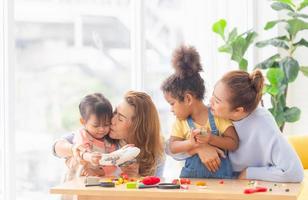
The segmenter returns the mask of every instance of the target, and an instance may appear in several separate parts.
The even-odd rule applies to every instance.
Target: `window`
[[[16,155],[18,162],[16,169],[16,188],[17,199],[45,199],[50,187],[59,183],[65,171],[64,162],[51,155],[51,147],[54,140],[66,133],[70,133],[79,127],[79,118],[78,105],[81,98],[87,94],[95,92],[101,92],[113,102],[117,102],[130,87],[131,66],[130,61],[130,28],[129,24],[130,12],[130,1],[125,0],[119,1],[53,1],[49,0],[41,1],[15,0],[15,28],[16,32],[15,45],[16,50],[15,71],[16,81],[15,88],[15,117]]]
[[[172,122],[175,120],[170,111],[170,107],[164,99],[160,87],[161,83],[174,72],[171,63],[171,57],[174,49],[182,44],[187,44],[195,46],[200,55],[201,62],[205,73],[201,73],[205,81],[207,91],[205,101],[208,102],[208,98],[211,94],[210,90],[219,77],[227,70],[232,69],[225,67],[231,65],[228,59],[225,55],[219,55],[217,50],[219,43],[217,36],[211,30],[213,23],[219,19],[228,17],[230,26],[237,26],[245,28],[251,24],[250,18],[241,21],[240,14],[236,13],[236,9],[231,10],[233,6],[242,7],[245,11],[251,6],[249,1],[245,1],[237,2],[235,6],[233,2],[226,1],[182,0],[170,0],[166,1],[145,1],[144,7],[145,19],[144,25],[146,45],[144,70],[144,88],[152,97],[159,111],[164,137],[169,139]],[[168,178],[178,177],[181,169],[182,163],[178,162],[167,156],[164,176]]]
[[[6,77],[4,65],[0,67],[2,76],[0,103],[1,107],[0,124],[1,133],[7,131],[3,128],[6,124],[13,123],[14,135],[7,140],[5,135],[0,137],[4,144],[8,140],[12,145],[5,144],[0,146],[0,164],[1,175],[9,176],[12,170],[16,175],[0,180],[0,196],[6,192],[17,195],[16,199],[29,200],[44,199],[55,199],[59,197],[47,195],[49,188],[59,183],[65,168],[63,161],[51,155],[51,147],[54,140],[78,128],[78,103],[83,96],[89,93],[98,91],[103,93],[115,104],[121,99],[125,91],[136,88],[144,90],[151,95],[159,111],[164,135],[168,139],[173,118],[159,88],[162,81],[173,72],[170,63],[171,54],[175,47],[182,43],[194,45],[199,51],[205,71],[203,75],[209,87],[226,70],[225,66],[229,59],[217,54],[218,41],[216,36],[211,31],[211,24],[218,19],[230,17],[235,19],[229,24],[244,26],[243,30],[249,27],[251,13],[245,13],[245,21],[232,7],[234,3],[226,0],[214,1],[195,0],[150,0],[146,1],[138,0],[117,0],[107,1],[85,0],[81,1],[69,0],[4,0],[0,7],[6,11],[14,8],[14,20],[8,22],[9,31],[14,25],[14,51],[10,50],[10,58],[14,63],[6,66],[14,66],[10,72],[15,77],[10,76]],[[177,176],[178,172],[171,171],[171,166],[179,164],[168,158],[165,174],[171,177]],[[9,122],[5,121],[3,110],[8,105],[13,105],[14,109],[6,112],[13,112],[14,119]],[[246,10],[250,5],[250,1],[242,0],[235,5]],[[9,83],[12,87],[11,94],[3,95],[3,88]],[[1,35],[0,46],[4,48],[5,35]],[[15,199],[11,196],[4,196],[3,199]],[[6,19],[0,18],[1,24],[5,24]],[[6,30],[1,30],[1,34],[6,34]],[[0,52],[0,56],[4,56],[5,52]],[[5,189],[5,183],[11,184]],[[14,159],[9,160],[8,154]],[[12,165],[13,160],[18,164]]]

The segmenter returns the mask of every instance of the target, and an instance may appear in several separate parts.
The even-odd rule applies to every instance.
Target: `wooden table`
[[[302,184],[295,184],[287,183],[285,184],[268,182],[258,181],[258,186],[263,186],[269,189],[272,188],[272,191],[260,193],[248,194],[243,193],[244,189],[249,187],[248,185],[248,181],[232,180],[224,180],[223,184],[219,184],[219,180],[211,179],[203,179],[207,184],[207,188],[201,189],[193,183],[201,180],[192,180],[192,184],[190,185],[188,190],[179,189],[167,190],[154,188],[148,189],[126,189],[126,184],[118,185],[114,188],[104,188],[96,186],[94,187],[84,187],[84,178],[80,178],[73,181],[67,182],[50,189],[50,194],[74,195],[74,198],[80,200],[97,200],[101,199],[108,200],[140,200],[144,199],[146,200],[163,199],[169,200],[173,199],[176,200],[195,199],[218,200],[240,200],[244,199],[253,200],[294,200],[298,198],[302,188]],[[285,191],[289,188],[289,192]]]

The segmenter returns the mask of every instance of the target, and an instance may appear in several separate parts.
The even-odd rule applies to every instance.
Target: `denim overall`
[[[221,162],[219,170],[215,172],[210,172],[206,167],[201,161],[198,154],[194,154],[196,155],[190,157],[186,159],[185,164],[181,171],[180,177],[183,178],[212,178],[229,179],[233,178],[232,171],[232,167],[229,158],[220,158]],[[211,129],[211,134],[218,135],[219,133],[214,120],[214,116],[212,114],[209,108],[208,113],[209,121]],[[192,130],[196,128],[191,117],[190,116],[187,120],[189,126]]]

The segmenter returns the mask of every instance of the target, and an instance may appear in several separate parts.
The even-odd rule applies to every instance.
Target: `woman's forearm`
[[[65,139],[61,139],[61,140],[56,141],[56,143],[54,147],[56,149],[54,149],[57,156],[65,158],[65,157],[69,157],[73,156],[72,150],[72,146],[74,146],[66,140]]]
[[[170,141],[170,149],[171,153],[176,154],[176,153],[180,153],[187,152],[193,148],[189,140],[186,140],[182,141]]]

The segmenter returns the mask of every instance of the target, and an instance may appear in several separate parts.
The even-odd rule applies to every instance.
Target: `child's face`
[[[178,118],[182,120],[187,118],[189,115],[189,108],[188,106],[185,102],[185,100],[182,102],[172,97],[170,93],[168,92],[164,92],[164,96],[166,100],[170,105],[171,107],[171,112]]]
[[[93,114],[92,113],[87,121],[84,121],[82,118],[81,121],[86,129],[92,136],[93,137],[97,139],[101,139],[102,138],[109,133],[110,129],[110,127],[111,121],[105,120],[98,120],[96,116]]]
[[[231,105],[228,100],[230,95],[228,88],[224,83],[220,82],[218,82],[215,87],[212,96],[210,100],[211,111],[213,114],[215,116],[234,121],[236,121],[242,118],[246,113],[244,112],[242,107],[241,107],[234,109],[231,108]]]

